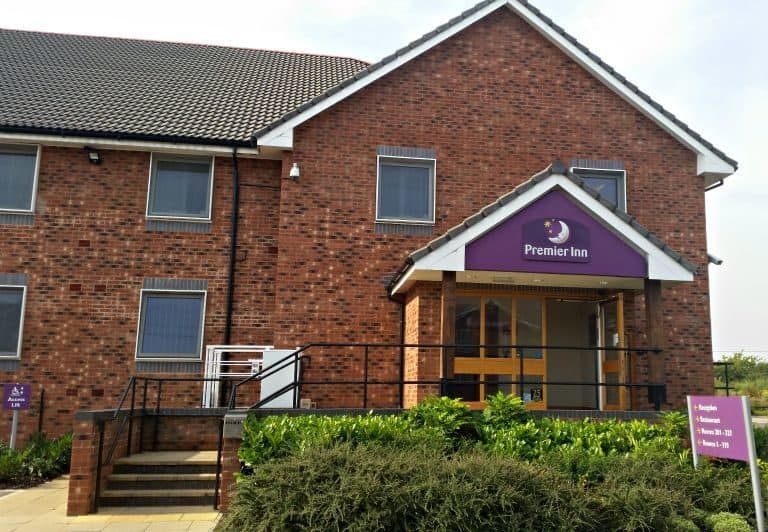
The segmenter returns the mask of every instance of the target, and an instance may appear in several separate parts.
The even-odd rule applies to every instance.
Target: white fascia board
[[[646,257],[648,269],[648,278],[676,282],[693,282],[693,274],[652,243],[609,209],[563,175],[554,174],[531,188],[439,248],[415,261],[394,287],[392,293],[396,293],[408,282],[413,272],[420,270],[465,271],[465,250],[467,245],[511,216],[517,213],[554,188],[558,186],[575,199],[595,217],[603,221],[606,227],[611,227],[621,237]]]
[[[0,143],[32,143],[49,146],[74,147],[80,148],[87,146],[95,149],[135,151],[165,152],[169,153],[199,155],[231,155],[233,148],[229,146],[203,145],[165,142],[153,142],[134,140],[122,140],[116,139],[50,135],[0,132]],[[259,156],[259,149],[238,147],[238,156],[249,157]]]
[[[453,25],[371,73],[365,76],[336,93],[324,99],[257,138],[256,146],[277,147],[288,149],[293,149],[293,129],[299,125],[379,79],[480,20],[507,3],[507,0],[498,0]]]
[[[666,131],[689,149],[697,153],[697,175],[713,174],[720,176],[715,181],[733,174],[737,170],[732,165],[713,152],[644,100],[583,52],[517,0],[508,0],[507,6],[520,16],[546,38],[589,72],[600,80],[626,101],[655,122]]]

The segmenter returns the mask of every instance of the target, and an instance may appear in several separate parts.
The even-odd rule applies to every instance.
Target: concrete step
[[[184,490],[105,490],[99,499],[99,507],[106,506],[212,506],[214,502],[214,489],[186,489]]]
[[[214,473],[198,473],[196,474],[113,474],[108,477],[106,486],[107,490],[133,490],[156,489],[176,490],[191,489],[214,489],[216,476]]]
[[[99,506],[213,506],[216,477],[217,451],[164,451],[140,453],[116,460],[113,469],[99,498]]]

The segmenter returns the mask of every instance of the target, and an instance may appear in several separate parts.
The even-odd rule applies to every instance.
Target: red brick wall
[[[316,340],[391,341],[398,339],[398,307],[387,299],[385,284],[409,252],[423,245],[429,238],[374,233],[377,145],[428,147],[437,150],[436,236],[559,158],[620,159],[626,164],[628,211],[701,269],[696,281],[665,292],[670,399],[680,406],[685,392],[711,392],[711,357],[703,180],[696,176],[696,156],[594,78],[509,11],[502,9],[295,129],[293,159],[301,165],[302,174],[298,182],[283,180],[280,208],[278,271],[293,273],[278,277],[275,322],[275,343],[292,345]],[[636,311],[633,329],[643,331],[643,311]],[[643,344],[642,333],[634,341]]]
[[[0,372],[0,383],[13,380],[33,383],[34,409],[22,414],[20,422],[21,441],[36,429],[40,388],[45,387],[43,430],[53,435],[72,430],[72,414],[77,410],[114,407],[131,374],[136,373],[134,358],[140,291],[144,278],[203,279],[208,281],[204,344],[223,342],[230,229],[232,168],[231,157],[216,157],[215,166],[212,233],[150,232],[144,228],[150,153],[102,150],[102,165],[90,165],[83,150],[44,146],[41,157],[36,214],[33,227],[4,225],[0,231],[0,273],[26,273],[29,277],[20,372]],[[280,161],[239,159],[242,187],[239,241],[238,280],[232,341],[256,344],[271,343],[275,267]],[[202,388],[198,385],[167,385],[163,393],[163,406],[199,405]],[[0,434],[8,433],[8,415],[0,418]]]
[[[711,392],[711,352],[703,182],[695,174],[696,156],[592,77],[509,11],[502,9],[299,127],[295,132],[295,149],[283,162],[241,159],[241,220],[233,342],[292,347],[310,342],[400,342],[400,304],[387,299],[386,284],[408,254],[431,238],[374,233],[377,145],[429,147],[437,152],[436,236],[559,158],[621,159],[627,167],[628,211],[702,269],[695,282],[665,291],[665,318],[670,399],[679,406],[685,392]],[[35,226],[3,226],[0,235],[0,272],[29,274],[29,286],[20,372],[0,372],[0,380],[32,382],[36,398],[42,385],[47,392],[43,428],[54,435],[71,429],[72,412],[79,409],[113,407],[133,368],[139,293],[144,277],[208,279],[205,344],[223,341],[231,200],[231,159],[217,157],[211,234],[149,232],[144,229],[149,153],[102,151],[103,165],[91,166],[82,150],[44,146],[42,152]],[[359,378],[360,368],[353,354],[317,353],[306,377]],[[362,393],[358,386],[306,390],[306,396],[325,404],[358,406]],[[372,366],[381,379],[399,375],[399,349],[373,354]],[[642,296],[628,312],[634,345],[644,344]],[[368,390],[376,407],[396,402],[396,393],[382,388]],[[38,426],[34,409],[22,414],[21,440]],[[168,396],[193,405],[200,392],[182,387]],[[299,181],[281,179],[295,159],[302,166]],[[8,433],[7,416],[0,421],[0,433]],[[439,308],[433,325],[439,328]]]

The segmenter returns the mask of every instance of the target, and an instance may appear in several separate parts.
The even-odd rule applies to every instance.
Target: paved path
[[[213,529],[220,515],[211,509],[192,507],[125,508],[101,509],[99,513],[90,515],[71,517],[66,516],[66,502],[68,487],[68,477],[62,477],[33,488],[0,493],[0,532],[28,532],[89,531],[114,531],[137,532],[172,531],[207,532]]]
[[[753,423],[754,425],[758,427],[764,428],[768,427],[768,416],[754,416],[752,417]]]

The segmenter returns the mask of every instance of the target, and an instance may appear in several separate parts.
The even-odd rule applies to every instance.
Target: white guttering
[[[122,140],[106,138],[67,136],[0,132],[0,143],[32,143],[50,146],[77,147],[87,146],[98,149],[165,152],[178,154],[182,153],[198,155],[223,155],[232,156],[232,146],[222,145],[204,145],[164,142],[154,142],[135,140]],[[238,147],[238,156],[253,157],[260,155],[258,148],[248,148]]]

